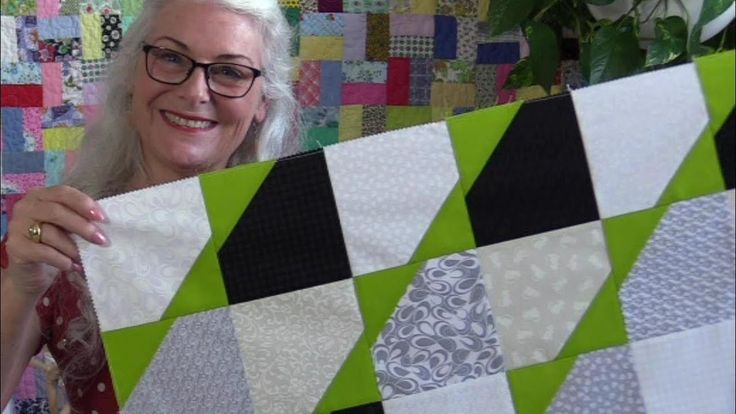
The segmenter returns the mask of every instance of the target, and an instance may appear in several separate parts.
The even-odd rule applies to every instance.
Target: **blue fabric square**
[[[329,13],[303,13],[300,25],[301,36],[342,36],[344,31],[344,22],[341,14]]]
[[[20,152],[24,151],[25,143],[23,132],[23,110],[20,108],[2,108],[0,111],[2,118],[3,146],[3,153],[12,152]]]
[[[320,105],[325,106],[340,106],[341,102],[341,89],[342,73],[341,62],[337,61],[321,61],[321,68],[320,91]]]
[[[38,20],[38,31],[41,39],[54,39],[77,38],[82,37],[79,16],[59,16],[47,19],[42,18]]]
[[[434,57],[437,59],[457,59],[457,19],[453,16],[445,16],[435,15]]]
[[[496,42],[494,43],[484,43],[478,45],[477,64],[516,64],[520,58],[519,42]]]
[[[45,153],[44,162],[44,166],[46,173],[46,186],[52,186],[59,185],[65,168],[66,157],[66,153],[62,151],[49,151]]]
[[[35,152],[19,152],[13,153],[7,152],[3,152],[2,156],[3,170],[3,174],[14,173],[44,172],[44,152],[38,151]]]

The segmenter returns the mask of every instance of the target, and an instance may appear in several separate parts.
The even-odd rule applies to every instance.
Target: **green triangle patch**
[[[192,314],[220,307],[228,306],[228,301],[216,251],[211,238],[205,246],[176,293],[161,319],[168,319]]]
[[[461,177],[461,182],[465,195],[469,191],[517,113],[522,104],[521,100],[513,103],[480,110],[447,118],[447,124],[452,140]]]
[[[102,333],[102,337],[115,392],[119,407],[123,408],[128,399],[147,369],[176,319],[169,319],[156,322]]]
[[[597,350],[626,344],[628,339],[614,278],[609,276],[596,297],[591,303],[585,314],[561,350],[557,358],[566,358]]]
[[[451,253],[475,248],[475,242],[461,186],[459,182],[451,192],[415,251],[410,263],[420,262]]]
[[[406,292],[408,287],[425,263],[414,263],[407,265],[389,269],[361,276],[355,278],[356,292],[362,313],[365,328],[364,335],[368,344],[372,347],[396,308],[400,300]]]
[[[509,371],[507,375],[517,414],[544,414],[575,364],[576,357],[571,357]]]
[[[360,335],[355,347],[346,359],[343,365],[326,391],[316,409],[314,413],[323,414],[329,414],[335,410],[347,407],[351,407],[381,400],[372,359],[371,349],[364,335]]]
[[[206,174],[200,176],[200,182],[212,231],[212,240],[217,251],[222,246],[239,219],[253,198],[277,161],[266,161],[241,166]]]
[[[711,130],[714,134],[721,127],[734,107],[736,100],[736,82],[735,78],[736,66],[735,62],[736,56],[736,52],[732,50],[727,52],[702,57],[695,60],[695,64],[698,70],[702,88],[705,96],[711,119]]]
[[[725,190],[725,185],[715,144],[715,139],[707,126],[703,133],[690,152],[661,196],[657,205],[665,205]]]
[[[616,284],[616,291],[620,290],[622,284],[630,272],[644,247],[653,234],[657,226],[669,206],[662,206],[602,220],[612,269],[612,276]]]

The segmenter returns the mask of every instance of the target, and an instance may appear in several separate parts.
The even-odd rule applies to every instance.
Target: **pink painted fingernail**
[[[93,234],[92,238],[95,243],[102,246],[106,246],[110,243],[109,242],[105,235],[98,231]]]
[[[71,269],[76,272],[81,273],[83,272],[83,269],[81,265],[73,262],[71,266]]]
[[[102,222],[106,222],[108,221],[107,217],[101,209],[96,207],[90,210],[89,213],[95,220]]]

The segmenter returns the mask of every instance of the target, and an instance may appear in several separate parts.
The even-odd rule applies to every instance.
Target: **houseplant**
[[[494,36],[521,26],[529,44],[529,56],[521,59],[515,66],[506,83],[506,88],[518,88],[537,84],[549,91],[560,63],[562,30],[574,33],[579,47],[579,57],[582,74],[590,85],[656,68],[688,61],[695,57],[733,47],[733,21],[710,41],[702,42],[703,28],[718,17],[723,21],[723,17],[733,13],[734,0],[615,0],[619,2],[628,1],[629,8],[620,13],[605,13],[605,8],[614,4],[613,0],[492,0],[489,12],[489,25]],[[650,23],[654,25],[654,38],[641,40],[641,29]],[[685,3],[693,1],[702,2],[699,8]],[[686,10],[700,10],[699,16],[693,16]],[[727,23],[733,18],[726,18]]]

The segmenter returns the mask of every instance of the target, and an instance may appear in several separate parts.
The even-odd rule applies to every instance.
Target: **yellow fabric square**
[[[279,0],[278,2],[281,7],[295,8],[299,8],[300,6],[300,0]]]
[[[84,135],[84,127],[59,127],[55,128],[43,129],[44,151],[65,151],[77,149]]]
[[[478,19],[481,21],[485,21],[488,19],[488,15],[490,4],[490,0],[481,0],[479,1],[478,10]]]
[[[432,122],[435,122],[444,120],[449,117],[453,115],[452,110],[452,108],[446,107],[431,107],[432,109]]]
[[[344,49],[344,40],[342,37],[322,36],[305,36],[300,39],[300,58],[303,60],[342,60]]]
[[[291,58],[291,62],[290,79],[293,81],[298,81],[299,79],[299,69],[301,66],[301,59],[297,56],[292,56]]]
[[[101,22],[102,20],[101,16],[96,14],[82,13],[81,16],[81,21],[83,52],[83,59],[88,60],[102,59],[105,57],[103,51],[101,38],[102,34]]]
[[[534,86],[524,87],[516,89],[516,100],[530,100],[544,97],[549,96],[542,87],[538,85],[532,85]],[[561,92],[561,85],[552,85],[551,90],[551,95],[557,94]]]
[[[362,133],[362,125],[363,109],[362,105],[351,105],[347,106],[341,106],[340,110],[339,133],[339,141],[346,141],[352,139],[361,137]]]
[[[444,107],[474,107],[476,90],[474,84],[445,83],[439,82],[433,82],[431,90],[431,106]]]
[[[436,13],[437,5],[437,0],[411,0],[411,14],[418,14],[433,15]]]

